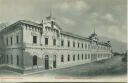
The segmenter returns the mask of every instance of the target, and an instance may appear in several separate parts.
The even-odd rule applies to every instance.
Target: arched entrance
[[[47,55],[45,55],[45,69],[49,69],[49,56]]]
[[[54,55],[53,58],[53,68],[56,68],[56,55]]]
[[[33,65],[37,65],[37,56],[35,54],[33,57]]]

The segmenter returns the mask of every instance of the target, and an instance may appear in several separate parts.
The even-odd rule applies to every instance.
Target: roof
[[[17,21],[19,22],[27,24],[38,27],[43,27],[39,24],[31,21],[25,20],[19,20],[21,21]]]
[[[8,26],[0,31],[1,32],[8,30],[6,29],[11,29],[12,27],[13,25],[14,26],[20,23],[28,24],[33,26],[42,28],[43,27],[39,24],[31,21],[24,20],[20,20]],[[14,28],[15,27],[13,27],[13,28]]]
[[[61,31],[61,35],[62,34],[73,37],[78,38],[84,40],[90,40],[88,38],[77,35],[69,32],[63,31]]]
[[[61,35],[62,34],[73,37],[78,38],[83,40],[92,41],[91,39],[89,38],[80,36],[69,32],[61,31]],[[103,42],[97,42],[97,43],[101,45],[108,46],[112,46],[108,44],[109,43]],[[93,41],[94,42],[95,42],[97,41]]]

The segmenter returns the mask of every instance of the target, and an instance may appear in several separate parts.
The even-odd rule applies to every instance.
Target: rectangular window
[[[8,58],[8,54],[7,57],[7,64],[9,62]]]
[[[16,43],[19,43],[19,36],[17,34],[16,39]]]
[[[82,55],[82,61],[83,59],[83,53]]]
[[[88,59],[90,59],[90,54],[88,54]]]
[[[33,43],[36,44],[37,42],[37,36],[33,36]]]
[[[75,47],[75,42],[73,42],[73,47]]]
[[[81,45],[83,49],[83,42]]]
[[[10,39],[11,41],[11,46],[13,42],[12,38],[13,40],[12,36]]]
[[[87,59],[87,54],[85,54],[85,59]]]
[[[75,61],[75,55],[73,55],[73,61]]]
[[[87,44],[85,44],[85,50],[87,48]]]
[[[70,41],[68,41],[68,47],[70,47]]]
[[[79,59],[79,53],[78,55],[78,61]]]
[[[17,65],[19,65],[19,56],[17,54]]]
[[[78,49],[79,47],[79,42],[78,44]]]
[[[6,45],[8,45],[8,36],[6,39]]]
[[[53,45],[56,46],[56,39],[53,39]]]
[[[11,64],[13,64],[13,56],[11,54]]]
[[[64,46],[64,40],[61,40],[61,46]]]
[[[65,56],[61,55],[61,62],[64,62],[64,57]]]
[[[48,45],[48,38],[45,38],[45,45]]]
[[[70,61],[70,55],[68,55],[68,61]]]

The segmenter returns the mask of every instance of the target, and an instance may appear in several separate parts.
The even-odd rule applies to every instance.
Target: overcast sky
[[[39,22],[47,16],[49,16],[50,10],[51,8],[52,10],[52,14],[56,19],[56,20],[60,26],[63,30],[67,31],[84,36],[86,37],[90,35],[94,30],[95,27],[96,32],[99,36],[104,37],[115,39],[119,41],[126,42],[127,30],[126,23],[127,25],[126,18],[127,20],[126,13],[126,7],[127,3],[126,0],[0,0],[0,23],[3,22],[7,22],[12,23],[14,22],[22,19],[29,20],[37,22]]]

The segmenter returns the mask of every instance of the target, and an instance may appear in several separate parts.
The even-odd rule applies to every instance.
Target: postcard
[[[127,82],[127,0],[0,0],[0,82],[52,82]]]

